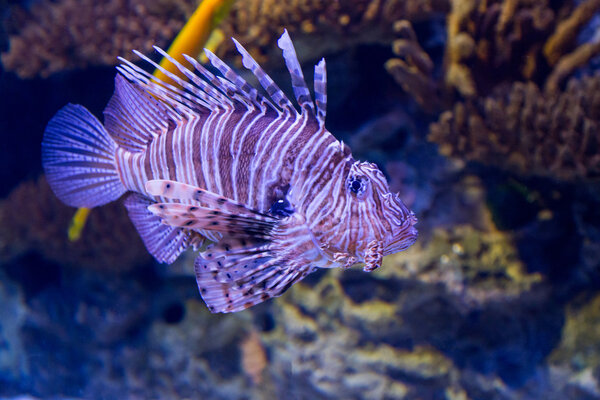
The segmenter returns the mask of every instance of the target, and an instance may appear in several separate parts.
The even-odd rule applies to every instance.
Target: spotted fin
[[[327,103],[327,92],[326,87],[327,83],[326,64],[325,59],[321,59],[321,61],[315,66],[314,79],[315,102],[317,109],[317,119],[322,127],[325,122]]]
[[[252,209],[243,204],[198,187],[170,180],[149,180],[145,186],[146,190],[150,195],[162,197],[179,201],[185,201],[208,208],[217,209],[231,214],[235,214],[243,216],[252,216],[261,221],[271,221],[276,219],[271,216]]]
[[[309,260],[300,255],[280,248],[276,235],[267,241],[258,242],[252,241],[247,241],[243,238],[229,237],[216,244],[196,259],[195,270],[198,287],[202,297],[211,312],[234,312],[243,310],[271,298],[280,296],[295,283],[301,280],[315,269]]]
[[[238,51],[242,56],[242,64],[254,74],[258,80],[260,84],[275,103],[278,106],[283,110],[291,115],[296,113],[294,106],[284,93],[268,74],[264,71],[256,61],[240,43],[236,40],[232,39]]]
[[[303,221],[294,216],[279,221],[269,235],[261,240],[255,240],[244,237],[227,237],[215,244],[197,258],[195,265],[196,278],[200,292],[211,312],[237,312],[274,297],[280,296],[291,286],[302,279],[321,265],[320,254],[312,241],[310,234]]]
[[[190,185],[168,180],[152,180],[145,183],[148,194],[177,201],[177,203],[157,203],[148,205],[148,211],[161,220],[163,224],[179,228],[192,229],[200,232],[213,231],[232,236],[244,236],[261,239],[266,237],[276,224],[277,218],[271,216],[252,209],[243,204],[203,189]]]
[[[173,263],[181,253],[190,245],[199,246],[202,242],[202,237],[198,234],[194,232],[180,228],[162,224],[160,218],[156,216],[147,209],[154,201],[134,192],[128,196],[124,203],[128,211],[129,216],[143,241],[148,251],[154,256],[157,261],[165,263]]]
[[[276,220],[270,221],[264,220],[229,212],[220,208],[217,209],[193,205],[174,203],[156,203],[148,206],[148,210],[153,214],[161,219],[163,223],[171,226],[197,230],[211,230],[216,231],[230,235],[245,235],[263,237],[273,228]]]

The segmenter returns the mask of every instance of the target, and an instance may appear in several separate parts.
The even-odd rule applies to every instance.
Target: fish
[[[285,29],[277,42],[290,75],[295,105],[238,41],[233,41],[242,58],[242,65],[252,73],[262,88],[261,92],[210,51],[206,51],[212,71],[190,56],[185,56],[188,65],[178,62],[157,46],[156,51],[171,62],[186,79],[165,69],[139,52],[135,52],[147,65],[161,70],[170,80],[160,80],[140,66],[121,58],[115,81],[115,90],[105,109],[103,124],[82,105],[69,104],[60,109],[47,125],[42,142],[42,162],[48,182],[59,199],[69,206],[92,208],[123,198],[128,214],[148,250],[159,263],[173,263],[188,247],[198,252],[194,267],[199,293],[212,313],[237,312],[281,295],[294,284],[319,268],[348,268],[359,263],[367,273],[380,267],[384,256],[405,250],[417,240],[416,217],[404,204],[397,193],[391,193],[386,177],[376,164],[354,159],[348,146],[334,137],[325,127],[327,96],[325,58],[314,66],[314,102],[290,37]]]

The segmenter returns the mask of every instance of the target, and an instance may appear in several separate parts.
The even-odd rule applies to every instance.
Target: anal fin
[[[198,233],[180,228],[167,225],[161,222],[160,218],[152,213],[147,208],[155,202],[137,193],[133,193],[126,198],[125,203],[129,216],[143,241],[147,249],[154,257],[157,261],[165,263],[173,263],[182,252],[190,245],[198,246],[202,243],[203,239]]]

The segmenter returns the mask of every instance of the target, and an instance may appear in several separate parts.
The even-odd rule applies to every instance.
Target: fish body
[[[326,130],[326,72],[324,59],[315,66],[315,102],[307,87],[287,30],[278,41],[290,74],[298,109],[239,43],[235,42],[244,64],[257,78],[267,95],[262,95],[212,53],[207,52],[208,58],[222,76],[214,75],[191,57],[186,57],[194,71],[170,59],[189,82],[166,70],[162,70],[174,84],[158,80],[137,66],[124,60],[115,79],[115,92],[104,112],[104,126],[82,106],[67,105],[48,123],[42,144],[42,160],[50,185],[61,200],[74,207],[94,207],[114,200],[126,194],[125,204],[132,220],[150,253],[160,262],[172,263],[187,247],[197,248],[207,240],[214,242],[198,256],[195,264],[196,276],[201,295],[212,312],[238,311],[276,296],[317,268],[348,267],[356,263],[364,263],[366,272],[379,268],[383,256],[406,249],[416,240],[415,217],[395,194],[390,193],[386,179],[376,165],[354,160],[348,147]],[[162,67],[139,55],[157,69]]]

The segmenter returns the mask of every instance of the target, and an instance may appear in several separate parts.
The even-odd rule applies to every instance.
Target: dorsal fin
[[[193,68],[189,68],[171,57],[162,49],[155,47],[156,51],[175,65],[189,81],[169,72],[143,54],[134,51],[140,58],[165,74],[173,83],[164,82],[129,61],[119,58],[122,64],[117,67],[120,73],[132,83],[164,103],[167,113],[174,114],[180,118],[181,114],[202,113],[211,112],[216,109],[228,109],[240,107],[250,108],[259,107],[264,111],[266,106],[278,112],[282,111],[290,116],[298,115],[297,109],[285,94],[241,44],[233,39],[237,49],[242,56],[242,64],[253,73],[272,101],[260,95],[257,89],[253,87],[210,51],[205,51],[213,66],[220,71],[223,77],[215,75],[192,57],[184,56]],[[316,102],[314,102],[304,79],[303,73],[289,34],[286,30],[278,41],[291,76],[294,95],[303,112],[318,120],[320,125],[324,125],[326,101],[326,83],[325,64],[323,59],[315,68],[315,90]]]
[[[283,50],[283,56],[288,70],[290,74],[294,93],[297,101],[303,111],[308,112],[310,116],[315,116],[315,110],[312,98],[309,90],[306,84],[301,67],[299,63],[295,49],[286,29],[283,34],[279,39],[278,42],[279,47]]]
[[[167,107],[137,86],[133,85],[118,74],[115,78],[115,91],[104,111],[105,125],[107,131],[119,146],[131,151],[144,151],[147,145],[152,141],[154,137],[167,130],[168,126],[169,114]]]
[[[291,115],[296,114],[296,109],[284,93],[268,74],[267,75],[257,62],[237,40],[232,39],[238,51],[242,56],[242,64],[255,75],[261,85],[274,102],[282,109]]]
[[[201,98],[195,98],[188,93],[179,88],[167,83],[158,80],[151,74],[129,61],[121,58],[118,59],[124,64],[117,66],[117,70],[126,78],[134,84],[141,87],[146,91],[170,106],[175,110],[182,113],[187,113],[192,112],[200,107],[207,109],[211,109],[211,105]]]
[[[321,60],[316,66],[315,64],[314,82],[315,99],[317,110],[317,119],[322,127],[325,122],[326,115],[327,97],[327,83],[326,66],[325,59],[321,59]]]
[[[236,73],[225,63],[219,58],[206,48],[204,51],[211,64],[221,72],[226,79],[230,81],[235,89],[254,104],[260,107],[262,102],[269,103],[263,96],[259,94],[257,89],[252,86],[244,79]]]
[[[191,92],[197,96],[205,99],[212,104],[213,99],[219,103],[231,105],[231,99],[224,95],[223,92],[226,92],[226,88],[221,87],[221,84],[211,72],[207,70],[199,63],[191,57],[186,57],[186,60],[191,63],[194,67],[208,82],[207,82],[202,79],[195,73],[170,56],[167,52],[156,46],[153,46],[155,50],[172,63],[194,84],[181,80],[178,82],[182,88]],[[207,83],[210,82],[213,86]],[[174,77],[168,76],[172,79]]]

